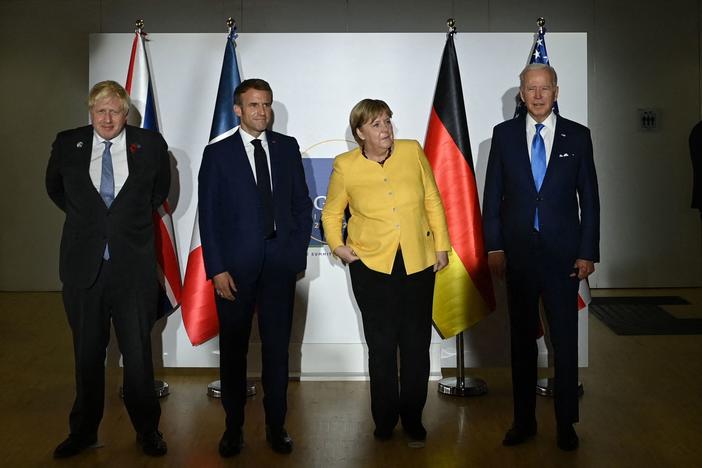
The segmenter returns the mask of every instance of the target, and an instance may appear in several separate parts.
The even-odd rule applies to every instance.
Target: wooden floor
[[[132,427],[116,391],[121,380],[119,368],[109,368],[105,416],[99,434],[103,448],[89,450],[70,460],[53,461],[52,450],[67,435],[67,417],[74,394],[71,339],[58,293],[0,293],[0,467],[64,466],[79,467],[218,467],[222,466],[363,467],[675,467],[702,466],[702,336],[616,336],[594,317],[590,321],[590,367],[580,371],[585,393],[581,403],[581,423],[577,425],[582,447],[572,454],[556,449],[551,399],[538,398],[539,435],[529,444],[512,448],[501,447],[501,438],[511,419],[509,369],[480,369],[473,372],[487,381],[490,389],[486,396],[462,399],[439,395],[432,381],[424,421],[429,433],[425,448],[411,448],[400,429],[389,442],[376,442],[372,435],[367,382],[290,382],[288,428],[295,441],[295,451],[287,457],[273,453],[265,444],[261,396],[252,397],[247,407],[244,450],[236,459],[222,460],[217,453],[217,443],[223,429],[223,412],[219,402],[205,396],[206,384],[217,377],[216,370],[161,369],[157,375],[169,382],[173,393],[162,401],[161,429],[170,447],[167,456],[155,460],[142,455],[135,442]],[[667,308],[678,317],[702,317],[702,289],[661,290],[643,290],[635,293],[681,295],[694,304]],[[632,291],[606,291],[610,294],[628,294]]]

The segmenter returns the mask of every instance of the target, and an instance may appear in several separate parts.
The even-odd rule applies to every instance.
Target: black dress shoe
[[[507,432],[502,442],[502,446],[513,446],[518,445],[527,441],[533,437],[537,432],[536,424],[527,426],[523,426],[513,425]]]
[[[279,429],[267,427],[266,430],[266,439],[270,444],[273,450],[278,453],[287,454],[291,453],[293,448],[293,441],[292,439],[284,428]]]
[[[73,435],[69,435],[69,437],[58,445],[54,451],[53,456],[55,458],[67,458],[76,455],[85,449],[94,446],[97,442],[97,436],[83,437]]]
[[[579,439],[572,425],[568,425],[566,426],[559,426],[557,430],[557,445],[561,450],[568,451],[573,451],[577,449],[579,445]]]
[[[427,432],[423,425],[420,423],[417,424],[403,425],[403,429],[410,438],[416,441],[422,441],[426,440]]]
[[[243,432],[240,430],[226,430],[219,443],[219,454],[225,458],[231,457],[239,454],[243,447]]]
[[[147,455],[156,457],[165,455],[167,452],[167,445],[163,438],[162,434],[157,430],[141,434],[137,434],[137,441],[142,448],[143,453]]]

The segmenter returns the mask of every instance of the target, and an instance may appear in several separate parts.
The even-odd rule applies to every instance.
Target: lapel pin
[[[564,138],[566,137],[566,134],[565,133],[561,133],[560,136]]]
[[[84,144],[82,141],[80,141],[76,143],[76,147],[78,148],[82,148]]]

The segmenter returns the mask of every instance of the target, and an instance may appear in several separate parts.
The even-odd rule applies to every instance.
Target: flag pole
[[[547,397],[552,397],[554,394],[554,378],[551,376],[537,379],[536,390],[537,395]],[[537,26],[536,39],[543,36],[546,32],[545,26],[546,22],[544,17],[538,17],[536,21]],[[546,339],[546,328],[542,327],[544,331],[544,339],[546,344],[547,356],[547,369],[552,370],[552,357],[550,351],[551,348]],[[584,388],[582,383],[578,381],[578,396],[582,396],[584,393]],[[533,56],[532,58],[529,60],[533,60]]]
[[[218,379],[211,382],[207,385],[207,395],[214,398],[221,398],[221,380]],[[246,387],[246,393],[247,397],[250,397],[256,395],[256,386],[254,382],[247,380]],[[231,17],[229,17],[226,22],[228,36],[231,36],[232,30],[236,31],[236,24],[235,20]]]
[[[553,397],[554,380],[552,376],[537,379],[536,390],[537,395],[547,397]],[[544,28],[546,23],[544,17],[538,17],[536,22],[537,26],[537,37],[544,34]],[[546,347],[547,353],[547,369],[550,369],[552,359],[548,343]],[[579,395],[582,388],[582,386],[579,382]],[[546,340],[545,331],[544,327],[544,340]]]
[[[170,394],[170,387],[168,383],[164,380],[154,379],[154,391],[157,398],[162,398]],[[143,19],[137,19],[135,22],[135,34],[138,35],[139,40],[142,40],[143,30],[145,23]],[[120,384],[119,390],[119,394],[120,398],[124,399],[124,386]]]
[[[487,383],[481,379],[465,376],[464,357],[464,334],[462,330],[456,336],[456,377],[450,377],[439,380],[437,389],[439,393],[455,396],[478,396],[487,393]],[[446,38],[451,39],[455,35],[457,30],[455,18],[448,18],[446,23],[448,29]]]

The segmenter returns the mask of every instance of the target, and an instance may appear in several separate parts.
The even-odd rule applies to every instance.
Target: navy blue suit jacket
[[[205,148],[199,174],[199,226],[205,267],[208,279],[227,270],[237,282],[241,281],[252,282],[257,278],[262,268],[264,257],[263,208],[253,171],[247,157],[240,131]],[[294,138],[276,132],[266,131],[270,159],[277,247],[276,263],[296,274],[306,268],[307,250],[312,226],[311,213],[312,205],[309,195],[298,145]]]
[[[525,116],[500,123],[494,128],[487,170],[483,201],[483,219],[486,247],[488,251],[504,250],[509,268],[529,268],[533,259],[533,222],[536,208],[539,207],[540,235],[543,259],[548,262],[548,267],[561,271],[571,271],[577,258],[599,262],[599,204],[597,180],[593,157],[592,143],[589,129],[558,115],[551,154],[542,186],[538,194],[533,179],[527,145]]]

